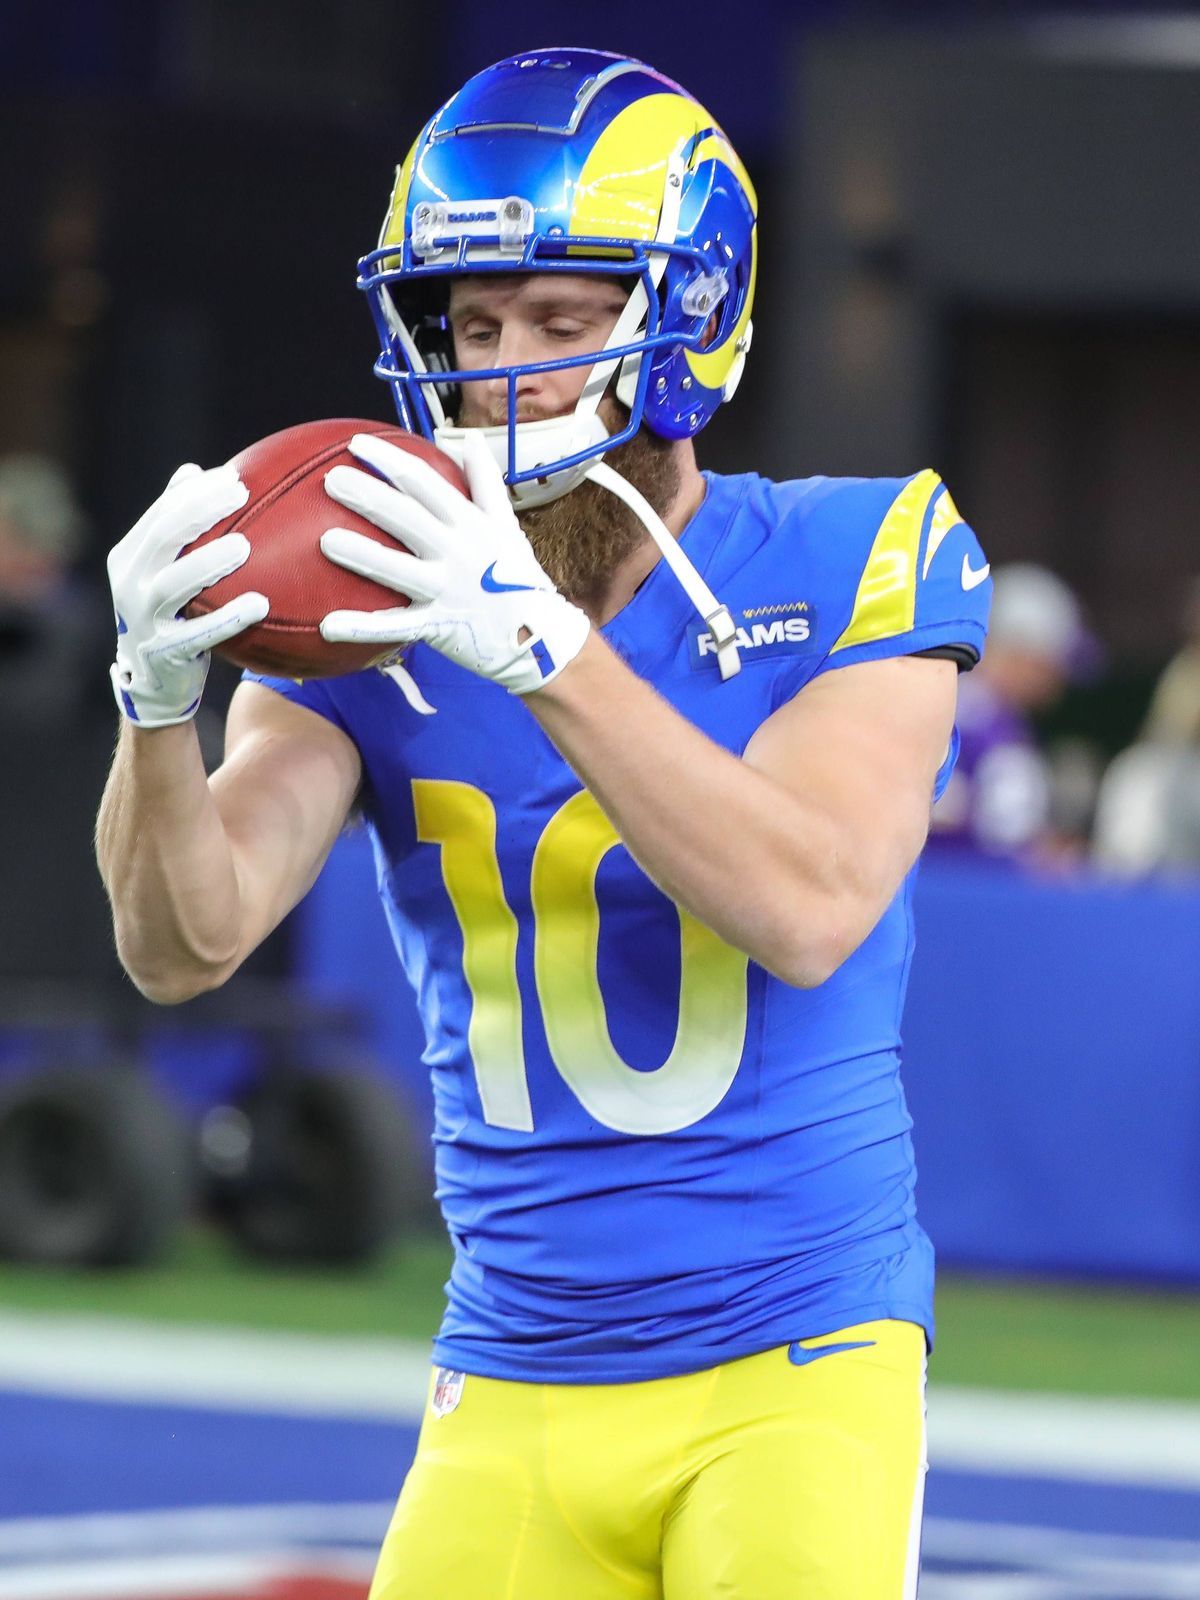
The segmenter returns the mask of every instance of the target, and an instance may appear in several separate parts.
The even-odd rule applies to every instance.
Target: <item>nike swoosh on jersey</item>
[[[798,1366],[804,1365],[833,1354],[859,1349],[873,1347],[877,1341],[836,1342],[810,1348],[797,1341],[790,1345],[788,1351],[789,1362]]]
[[[525,591],[532,591],[534,586],[522,584],[509,584],[501,582],[493,576],[496,563],[492,562],[483,574],[480,581],[482,589],[487,592],[494,593]]]
[[[964,555],[961,572],[961,584],[964,591],[969,591],[977,587],[987,579],[990,573],[990,563],[985,562],[981,569],[976,570],[971,567],[969,556]]]

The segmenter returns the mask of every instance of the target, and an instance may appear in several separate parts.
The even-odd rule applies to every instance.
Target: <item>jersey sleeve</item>
[[[969,669],[983,654],[992,587],[989,565],[971,528],[964,522],[937,472],[926,470],[891,486],[896,490],[879,519],[877,501],[869,515],[850,516],[842,530],[843,591],[831,643],[819,671],[861,662],[930,651],[950,655]]]
[[[257,683],[280,694],[289,700],[326,718],[350,737],[354,735],[329,686],[330,680],[301,680],[271,676],[245,670],[242,675],[242,681]]]

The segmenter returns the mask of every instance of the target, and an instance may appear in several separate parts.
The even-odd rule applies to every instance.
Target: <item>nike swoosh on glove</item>
[[[251,548],[244,535],[232,531],[188,554],[181,553],[189,543],[246,504],[248,492],[231,464],[205,470],[191,463],[177,469],[164,491],[108,555],[107,566],[117,623],[116,658],[110,673],[118,708],[126,719],[148,729],[187,722],[197,711],[208,670],[211,650],[267,616],[268,598],[255,591],[247,592],[210,613],[189,620],[180,615],[187,603],[205,588],[243,566]]]
[[[422,641],[454,662],[520,695],[545,686],[580,652],[591,628],[587,616],[558,592],[540,566],[512,508],[501,470],[481,437],[467,435],[461,462],[473,496],[469,501],[426,462],[374,435],[358,434],[350,440],[349,450],[374,472],[343,466],[332,467],[325,477],[327,493],[409,547],[395,550],[348,529],[333,527],[322,535],[321,548],[333,562],[410,597],[411,605],[371,612],[334,610],[321,621],[321,634],[328,640],[404,645]]]

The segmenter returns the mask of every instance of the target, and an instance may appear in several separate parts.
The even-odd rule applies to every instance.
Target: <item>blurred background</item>
[[[0,1597],[235,1595],[316,1600],[365,1597],[371,1557],[410,1455],[448,1255],[430,1199],[429,1107],[419,1024],[386,940],[366,838],[343,839],[314,893],[227,990],[166,1013],[140,1002],[116,966],[90,835],[114,737],[105,554],[184,459],[215,464],[262,435],[316,416],[389,417],[354,262],[374,244],[396,166],[425,118],[475,69],[532,44],[577,43],[638,55],[685,84],[722,122],[760,189],[762,254],[756,342],[737,401],[699,439],[702,466],[780,476],[941,472],[992,561],[997,593],[987,662],[962,682],[961,767],[938,809],[917,891],[919,944],[904,1027],[924,1219],[944,1265],[932,1389],[926,1600],[1200,1595],[1200,409],[1200,12],[1138,6],[764,0],[658,8],[613,0],[588,23],[536,0],[430,9],[399,0],[0,0],[0,820]],[[201,717],[213,762],[235,673],[216,662]]]

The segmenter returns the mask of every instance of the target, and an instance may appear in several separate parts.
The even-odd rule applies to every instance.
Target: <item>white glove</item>
[[[107,563],[118,632],[116,658],[110,672],[118,707],[127,719],[143,727],[161,727],[189,721],[198,708],[209,665],[209,650],[266,617],[269,602],[262,593],[249,592],[208,614],[187,621],[178,614],[203,589],[242,566],[251,550],[245,535],[231,532],[184,556],[180,552],[192,541],[246,504],[249,494],[231,463],[207,471],[191,464],[178,468],[164,491],[109,554]]]
[[[558,592],[537,561],[513,511],[500,469],[481,437],[468,435],[463,447],[463,465],[473,499],[468,500],[423,460],[371,434],[353,436],[349,449],[375,473],[344,466],[332,467],[324,479],[329,495],[404,543],[413,553],[381,545],[362,534],[335,527],[322,534],[321,548],[337,564],[411,597],[410,606],[371,612],[334,610],[321,621],[321,633],[327,640],[403,645],[421,640],[458,664],[519,694],[535,691],[553,679],[581,650],[591,628],[587,616]]]

